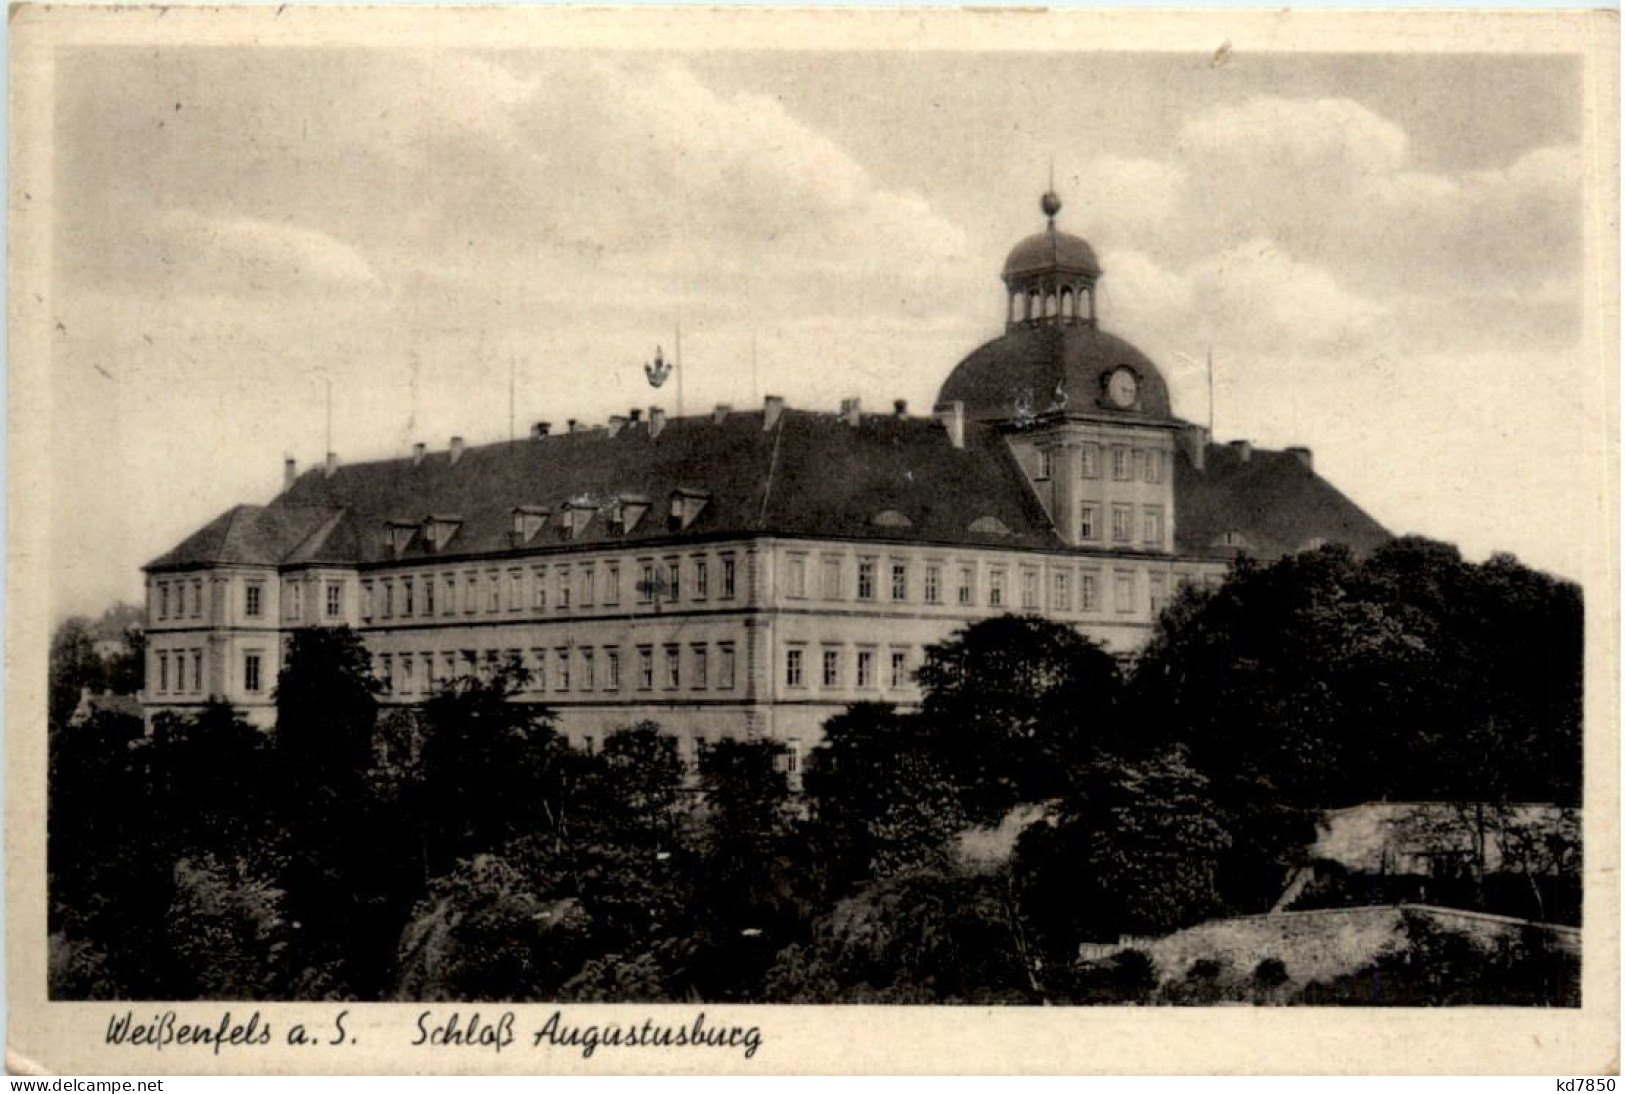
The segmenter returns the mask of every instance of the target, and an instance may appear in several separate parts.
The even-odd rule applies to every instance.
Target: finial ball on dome
[[[1044,193],[1041,199],[1041,208],[1045,215],[1052,218],[1056,216],[1062,207],[1062,202],[1058,195],[1052,190]]]

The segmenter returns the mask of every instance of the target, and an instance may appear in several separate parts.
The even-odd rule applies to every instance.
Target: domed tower
[[[1168,387],[1159,369],[1143,352],[1098,327],[1094,293],[1102,271],[1090,244],[1055,227],[1062,202],[1054,193],[1045,193],[1040,206],[1048,220],[1045,230],[1021,240],[1010,252],[1002,272],[1008,303],[1006,333],[976,349],[957,365],[939,391],[938,404],[961,403],[965,417],[996,425],[1003,431],[1063,539],[1071,545],[1113,551],[1169,553],[1173,545],[1173,459],[1181,422],[1173,415]]]
[[[1095,287],[1102,271],[1091,246],[1082,238],[1056,230],[1055,219],[1063,204],[1053,190],[1042,195],[1041,208],[1048,219],[1047,229],[1021,240],[1008,255],[1002,275],[1008,294],[1007,329],[1013,330],[1022,325],[1054,324],[1096,324]]]

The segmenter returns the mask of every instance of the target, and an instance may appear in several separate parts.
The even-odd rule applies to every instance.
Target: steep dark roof
[[[988,421],[1012,419],[1018,399],[1030,398],[1037,413],[1047,410],[1059,384],[1064,388],[1067,410],[1103,417],[1172,419],[1169,391],[1159,370],[1145,354],[1124,340],[1095,327],[1080,325],[1045,325],[1016,329],[973,350],[952,372],[939,391],[938,402],[962,401],[968,417]],[[1139,378],[1139,408],[1123,412],[1102,402],[1107,375],[1126,364]]]
[[[993,426],[966,421],[964,447],[950,445],[943,425],[930,419],[867,415],[854,425],[834,415],[785,409],[773,428],[765,430],[762,411],[669,420],[656,438],[645,421],[629,425],[613,437],[604,429],[467,448],[455,464],[444,450],[414,461],[399,459],[308,471],[265,507],[239,506],[204,527],[148,568],[229,563],[272,565],[372,563],[433,557],[463,557],[554,545],[653,542],[675,538],[773,534],[1054,549],[1063,545],[1003,438]],[[1312,537],[1340,540],[1364,550],[1387,536],[1372,520],[1290,454],[1257,451],[1245,465],[1225,446],[1209,446],[1206,472],[1196,472],[1181,456],[1174,483],[1179,552],[1222,557],[1214,543],[1225,531],[1239,531],[1258,556],[1296,550]],[[521,545],[514,542],[514,510],[547,511],[546,527]],[[424,520],[431,516],[448,518],[455,529],[437,550],[425,539]],[[617,502],[648,507],[629,532],[611,521]],[[582,520],[572,537],[560,518],[567,506]],[[685,528],[672,514],[674,494],[692,518]]]
[[[1242,549],[1254,557],[1272,558],[1302,550],[1316,539],[1345,544],[1358,553],[1369,552],[1389,538],[1389,532],[1291,452],[1253,449],[1247,459],[1229,445],[1211,444],[1206,447],[1204,471],[1196,471],[1182,450],[1175,461],[1176,549],[1181,554],[1221,556],[1238,552],[1221,544],[1225,533],[1236,533],[1243,540]]]

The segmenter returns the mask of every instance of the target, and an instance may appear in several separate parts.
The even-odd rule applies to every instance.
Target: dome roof
[[[1053,404],[1058,386],[1063,390],[1069,412],[1167,420],[1173,418],[1168,387],[1159,370],[1147,356],[1124,340],[1088,324],[1022,327],[982,345],[958,364],[939,391],[938,402],[962,401],[967,417],[985,422],[1015,418],[1017,402],[1030,397],[1034,413],[1042,413]],[[1121,410],[1104,400],[1106,378],[1121,365],[1132,369],[1138,380],[1138,397],[1135,407]]]
[[[1086,273],[1097,278],[1101,272],[1097,258],[1091,246],[1082,238],[1051,228],[1027,237],[1016,244],[1007,257],[1003,270],[1003,277],[1007,280],[1029,274],[1059,269]]]

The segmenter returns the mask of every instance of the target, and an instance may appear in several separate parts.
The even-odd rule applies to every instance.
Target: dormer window
[[[710,500],[710,495],[708,491],[689,489],[680,487],[671,494],[670,516],[674,524],[680,529],[687,529],[698,516]]]
[[[913,523],[909,517],[895,509],[887,509],[879,512],[871,520],[871,524],[877,527],[902,529],[912,527]]]
[[[560,512],[560,524],[566,536],[571,539],[577,538],[590,522],[596,509],[589,501],[577,499],[565,503]]]
[[[1011,534],[1009,527],[999,518],[991,516],[981,516],[970,523],[968,530],[974,534],[1007,536]]]
[[[434,552],[442,551],[461,526],[462,517],[453,515],[429,515],[422,523],[424,543],[427,549]]]
[[[406,550],[418,530],[418,524],[410,521],[393,520],[386,523],[386,542],[393,553],[397,558]]]
[[[636,529],[650,508],[650,503],[647,496],[639,494],[622,494],[618,502],[620,531],[624,533],[631,533]]]
[[[1036,475],[1037,480],[1047,480],[1053,477],[1053,452],[1048,449],[1039,449],[1038,454],[1038,467]]]
[[[541,506],[523,505],[513,509],[512,520],[512,534],[517,545],[530,542],[545,528],[549,512],[548,508]]]

